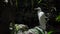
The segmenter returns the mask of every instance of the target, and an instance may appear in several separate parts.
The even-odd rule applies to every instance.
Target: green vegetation
[[[56,19],[56,21],[60,22],[60,15],[58,15]]]
[[[54,31],[49,31],[48,34],[52,34],[53,32]]]

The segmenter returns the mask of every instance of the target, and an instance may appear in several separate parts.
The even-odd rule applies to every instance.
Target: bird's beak
[[[34,8],[34,10],[39,10],[36,8]]]

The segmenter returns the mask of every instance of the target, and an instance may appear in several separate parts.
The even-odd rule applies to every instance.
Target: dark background
[[[10,2],[8,2],[7,4],[5,2],[3,2],[4,0],[0,0],[0,34],[9,34],[11,32],[9,31],[9,24],[10,24],[10,22],[14,22],[19,24],[25,24],[25,25],[28,25],[30,28],[33,28],[34,26],[38,26],[40,24],[38,23],[39,22],[37,17],[37,12],[30,8],[32,8],[32,5],[31,5],[32,3],[31,3],[31,0],[28,0],[28,2],[27,3],[28,5],[24,5],[24,3],[23,4],[24,0],[20,0],[18,1],[18,8],[16,8],[16,5],[14,3],[16,2],[14,0],[13,1],[11,0],[11,2],[13,2],[13,5],[12,6]],[[50,29],[52,29],[52,28],[55,30],[58,31],[57,33],[54,34],[59,34],[60,33],[60,23],[57,23],[55,20],[52,16],[53,14],[51,15],[50,20],[47,23],[48,25],[47,25],[47,31],[49,31]],[[56,15],[58,15],[58,13],[60,13],[60,0],[54,0],[49,3],[50,6],[53,3],[57,10]],[[35,8],[35,7],[41,6],[42,7],[42,10],[45,10],[43,9],[43,5],[39,5],[36,3],[36,1],[34,2],[34,6],[33,7]],[[43,2],[42,3],[46,3],[47,1],[45,1],[43,0]],[[10,1],[10,0],[9,0]],[[49,1],[49,0],[48,0]],[[45,12],[45,11],[44,11]],[[59,32],[59,33],[58,32]]]

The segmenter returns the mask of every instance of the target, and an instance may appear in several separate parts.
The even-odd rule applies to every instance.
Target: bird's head
[[[35,10],[41,11],[41,8],[39,7],[34,9]]]

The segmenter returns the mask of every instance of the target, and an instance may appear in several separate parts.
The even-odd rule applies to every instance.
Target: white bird
[[[34,9],[39,11],[36,13],[38,13],[38,17],[41,28],[43,28],[45,31],[46,27],[46,20],[45,19],[46,17],[44,13],[41,9],[40,7]]]

